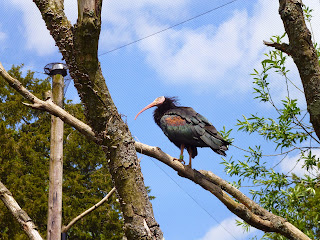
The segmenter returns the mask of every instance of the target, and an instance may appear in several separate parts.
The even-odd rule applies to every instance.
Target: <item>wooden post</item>
[[[59,118],[52,115],[51,120],[51,133],[50,154],[49,177],[49,188],[48,211],[47,238],[49,240],[61,240],[62,213],[62,187],[63,165],[63,121]],[[53,75],[52,82],[52,99],[54,103],[63,108],[63,94],[64,80],[62,75],[58,74]]]

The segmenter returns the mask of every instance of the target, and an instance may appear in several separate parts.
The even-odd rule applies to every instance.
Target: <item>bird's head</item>
[[[135,116],[135,121],[139,114],[140,114],[144,111],[148,109],[153,107],[158,106],[164,103],[166,99],[164,96],[163,96],[156,98],[154,101],[145,107]]]

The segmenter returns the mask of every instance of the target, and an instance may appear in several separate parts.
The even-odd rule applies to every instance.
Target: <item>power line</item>
[[[100,54],[97,56],[101,56],[112,52],[128,46],[143,40],[156,35],[173,28],[200,17],[207,14],[224,7],[228,5],[237,1],[239,0],[233,0],[226,3],[214,8],[200,14],[183,21],[176,24],[170,26],[166,28],[151,34],[136,40],[120,46],[106,52]]]
[[[186,194],[204,211],[220,226],[227,232],[236,240],[238,239],[227,229],[207,210],[201,205],[199,203],[195,198],[181,187],[168,173],[153,160],[154,159],[150,157],[150,158],[155,165],[168,177]]]

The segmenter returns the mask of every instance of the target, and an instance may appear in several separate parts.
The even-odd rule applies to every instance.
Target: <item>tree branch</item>
[[[178,175],[187,178],[196,183],[216,196],[229,210],[249,224],[265,232],[276,232],[291,239],[311,240],[297,228],[282,218],[269,212],[247,197],[240,191],[224,180],[209,171],[202,170],[198,171],[190,168],[177,161],[169,155],[163,152],[160,148],[149,146],[143,143],[135,142],[136,151],[159,160],[177,171]],[[226,194],[226,192],[233,196],[239,203],[234,200]]]
[[[63,226],[61,232],[64,233],[68,231],[74,224],[82,218],[89,214],[90,213],[94,210],[101,206],[104,202],[106,202],[109,198],[116,190],[116,189],[114,186],[111,191],[101,200],[96,204],[82,213],[76,217],[71,221],[70,222],[67,226]]]
[[[95,135],[90,126],[89,126],[73,116],[63,109],[53,103],[52,99],[48,97],[45,101],[41,100],[34,95],[29,91],[16,79],[10,76],[4,68],[0,61],[0,75],[6,80],[8,84],[12,87],[24,97],[31,102],[31,104],[27,103],[22,103],[25,105],[39,110],[46,111],[51,114],[60,118],[61,120],[77,129],[80,132],[90,139],[96,141]]]
[[[42,240],[42,238],[37,230],[37,228],[30,217],[28,215],[24,210],[22,210],[18,203],[15,200],[12,195],[12,194],[5,186],[1,181],[0,183],[0,197],[3,202],[8,209],[16,219],[19,223],[23,231],[27,234],[30,239],[35,240]]]
[[[163,152],[160,148],[149,146],[143,143],[135,142],[134,144],[136,151],[159,160],[177,171],[178,175],[187,178],[196,183],[213,194],[232,212],[251,225],[263,231],[270,232],[277,232],[291,239],[310,240],[309,238],[298,229],[284,219],[269,212],[247,197],[240,191],[224,180],[209,171],[202,170],[198,171],[190,168],[182,164],[169,155]],[[76,128],[80,132],[94,140],[94,133],[88,125],[75,118],[71,115],[48,100],[42,101],[34,96],[25,89],[23,90],[14,88],[20,93],[27,96],[32,96],[34,104],[26,104],[37,109],[45,110],[54,115],[61,118],[64,122]],[[0,62],[0,75],[5,78],[9,82],[13,80],[19,85],[20,81],[8,77],[4,77],[7,74],[3,74],[5,71]],[[232,199],[227,193],[234,197],[239,203]]]
[[[289,45],[285,43],[280,43],[282,44],[275,42],[271,42],[263,41],[263,43],[267,46],[273,47],[289,55],[291,55],[291,50]]]

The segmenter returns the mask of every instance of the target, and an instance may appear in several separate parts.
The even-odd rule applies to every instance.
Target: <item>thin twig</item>
[[[85,211],[76,217],[71,221],[70,222],[67,226],[63,226],[62,229],[62,233],[66,232],[78,221],[82,218],[89,214],[90,213],[94,210],[101,206],[102,204],[108,200],[111,195],[115,192],[116,188],[114,186],[111,191],[101,200],[96,204]]]
[[[288,151],[283,158],[276,164],[270,169],[273,169],[279,165],[288,155]]]
[[[266,157],[270,157],[283,155],[293,151],[297,149],[301,149],[297,147],[295,147],[291,149],[285,152],[284,152],[277,154],[263,154],[260,156]],[[240,150],[250,153],[254,153],[253,152],[242,148],[237,146],[233,144],[229,144],[239,149]]]
[[[287,80],[297,89],[302,93],[304,94],[304,91],[299,88],[298,86],[293,83],[293,81],[292,81],[286,76],[285,75],[286,80]]]
[[[320,141],[314,137],[313,137],[311,133],[307,131],[305,127],[303,125],[294,114],[294,117],[296,120],[299,126],[313,139],[318,143],[320,144]]]

